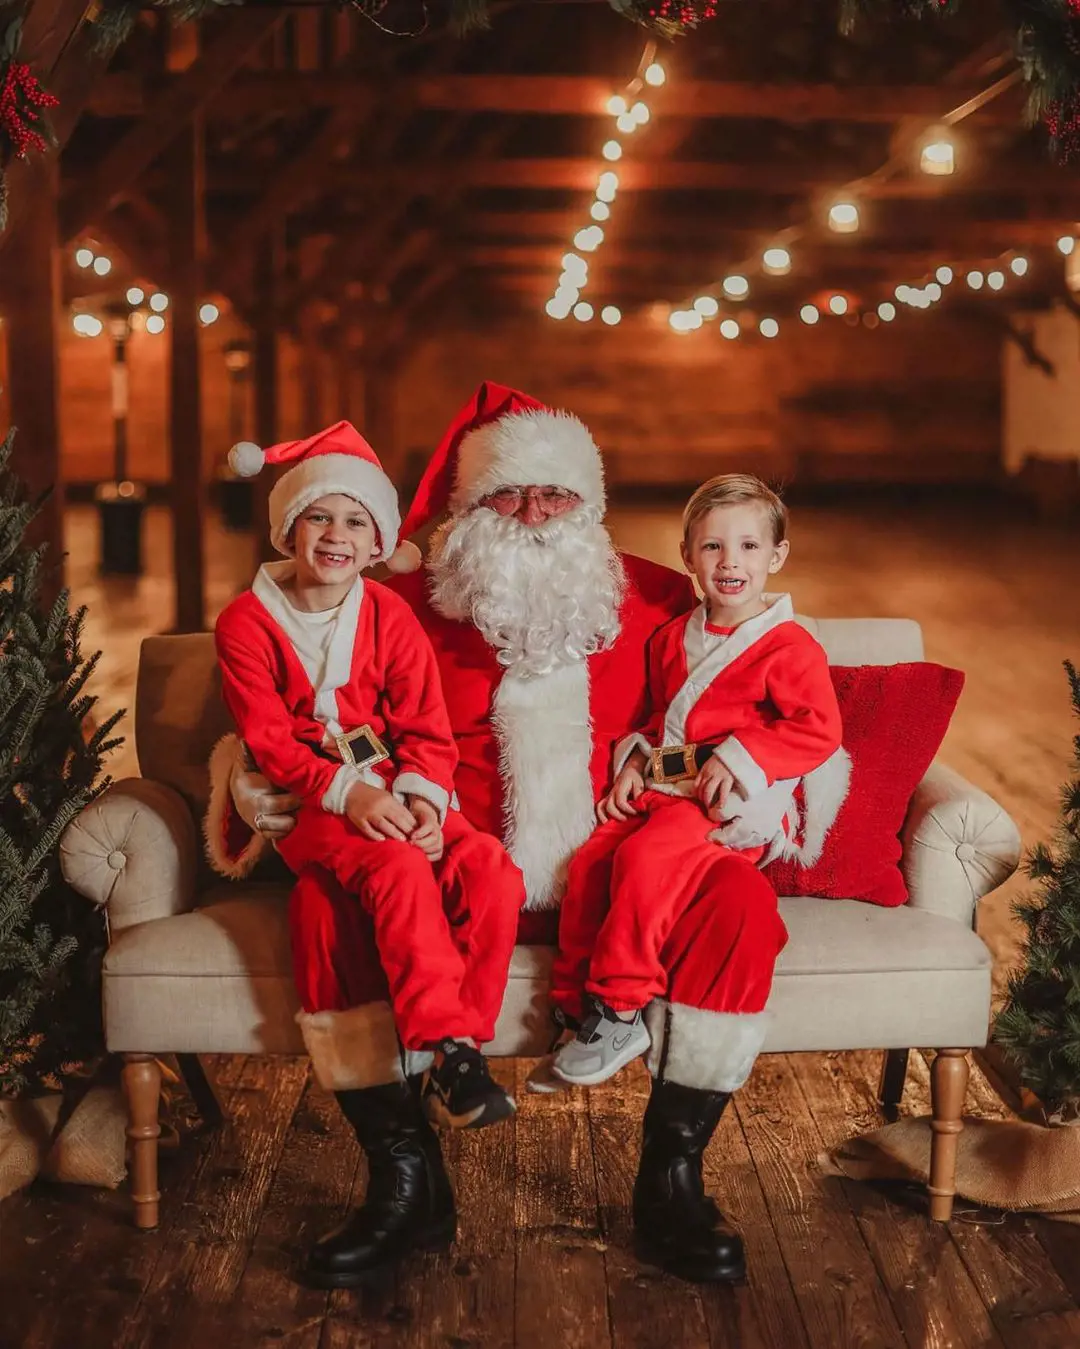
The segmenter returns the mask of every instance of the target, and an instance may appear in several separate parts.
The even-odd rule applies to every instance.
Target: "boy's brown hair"
[[[691,532],[695,524],[716,507],[752,502],[760,504],[765,510],[769,518],[774,546],[786,540],[788,525],[788,511],[780,497],[756,476],[748,474],[722,474],[709,479],[696,489],[686,506],[683,515],[683,541],[689,546]]]

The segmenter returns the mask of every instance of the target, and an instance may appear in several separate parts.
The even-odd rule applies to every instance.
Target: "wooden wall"
[[[714,326],[689,336],[672,333],[663,321],[638,318],[612,329],[542,319],[443,332],[421,341],[401,367],[394,393],[394,446],[380,445],[389,465],[411,478],[450,418],[483,378],[495,379],[572,410],[588,424],[605,452],[612,484],[688,483],[725,468],[749,468],[783,479],[834,481],[989,481],[997,476],[1001,457],[1000,342],[994,331],[941,314],[901,316],[894,325],[870,331],[830,320],[813,329],[789,326],[779,339],[726,342]],[[85,484],[111,477],[110,344],[107,338],[84,339],[65,328],[61,342],[62,446],[65,480]],[[303,435],[345,414],[364,427],[363,358],[356,356],[343,380],[333,351],[313,354],[284,338],[281,343],[280,435]],[[142,332],[130,339],[130,462],[132,475],[155,484],[167,480],[166,408],[168,336]],[[232,442],[223,347],[238,331],[227,317],[202,331],[205,474],[214,475]],[[254,434],[248,381],[242,434]],[[305,381],[303,361],[315,363]]]

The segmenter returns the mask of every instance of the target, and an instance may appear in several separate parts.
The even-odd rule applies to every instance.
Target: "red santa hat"
[[[230,449],[228,459],[231,470],[240,477],[254,477],[267,464],[294,464],[273,486],[269,499],[270,535],[273,546],[286,557],[294,554],[288,536],[298,516],[315,501],[329,494],[341,494],[357,500],[369,511],[378,532],[379,546],[371,561],[388,561],[396,550],[400,527],[400,516],[396,491],[373,449],[348,421],[342,421],[306,439],[281,443],[264,450],[252,442],[240,442]]]
[[[605,503],[603,470],[599,450],[585,426],[570,413],[550,409],[528,395],[487,380],[453,420],[427,466],[400,532],[406,538],[447,511],[462,515],[492,491],[508,486],[553,485],[575,492],[585,503],[603,510]],[[420,566],[420,554],[413,544],[403,544],[392,570],[413,570]]]

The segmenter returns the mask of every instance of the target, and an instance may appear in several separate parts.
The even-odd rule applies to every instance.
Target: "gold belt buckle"
[[[697,773],[695,758],[697,747],[696,743],[674,746],[663,746],[651,751],[651,764],[652,780],[657,783],[673,783],[696,777]]]
[[[347,733],[342,732],[334,735],[334,741],[343,763],[354,766],[361,770],[383,761],[389,758],[389,751],[369,725],[366,724],[355,730]]]

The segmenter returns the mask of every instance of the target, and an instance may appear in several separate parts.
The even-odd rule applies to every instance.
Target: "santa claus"
[[[450,428],[429,464],[401,533],[405,538],[439,519],[424,567],[390,582],[411,603],[434,647],[460,757],[455,783],[462,811],[472,825],[500,836],[525,877],[528,897],[518,939],[526,943],[553,942],[567,862],[595,826],[595,802],[610,785],[614,746],[646,721],[646,642],[658,626],[695,603],[689,579],[666,568],[616,551],[604,526],[605,490],[599,450],[581,421],[502,386],[485,383]],[[438,1147],[407,1088],[411,1068],[400,1052],[365,916],[327,873],[313,868],[302,876],[290,911],[304,1035],[320,1083],[336,1092],[369,1157],[372,1181],[364,1208],[313,1255],[321,1271],[337,1269],[343,1285],[423,1244],[435,1204],[445,1205],[449,1187]],[[752,925],[769,909],[746,900],[745,914],[732,915],[730,897],[714,890],[695,901],[675,924],[662,951],[668,989],[649,1011],[651,1088],[632,1212],[644,1252],[678,1275],[710,1281],[742,1276],[742,1245],[703,1191],[701,1158],[732,1092],[743,1084],[757,1050],[726,1006],[725,969],[738,969],[737,943],[757,941]],[[209,855],[226,874],[246,875],[274,835],[289,829],[288,803],[245,767],[238,745],[225,742],[215,754],[219,782],[208,821]],[[392,1080],[401,1088],[391,1109],[377,1091]]]

